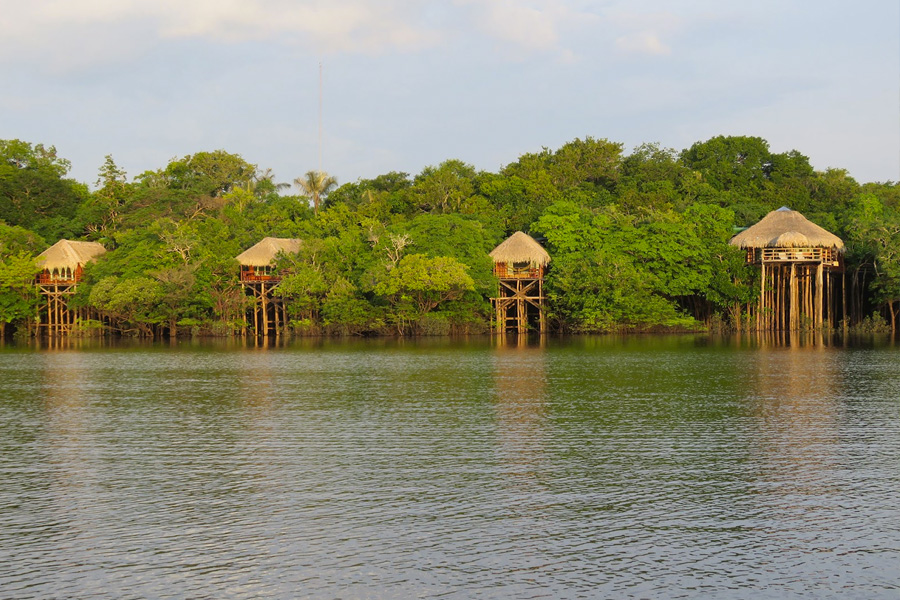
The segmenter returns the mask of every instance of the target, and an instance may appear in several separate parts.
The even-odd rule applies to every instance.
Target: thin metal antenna
[[[318,138],[319,162],[319,173],[323,172],[323,78],[322,74],[323,70],[322,62],[320,59],[319,66],[319,85]]]

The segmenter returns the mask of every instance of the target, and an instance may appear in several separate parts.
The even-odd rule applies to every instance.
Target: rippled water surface
[[[0,597],[6,598],[640,598],[900,598],[900,349],[887,344],[796,344],[792,347],[690,336],[529,341],[300,342],[276,349],[204,345],[85,347],[73,349],[0,348]]]

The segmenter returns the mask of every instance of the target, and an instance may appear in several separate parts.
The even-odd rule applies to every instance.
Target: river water
[[[624,338],[319,341],[302,340],[279,347],[250,348],[232,344],[102,345],[75,342],[62,348],[0,347],[0,598],[166,598],[892,598],[900,598],[900,348],[877,341],[795,340],[789,343],[694,336]]]

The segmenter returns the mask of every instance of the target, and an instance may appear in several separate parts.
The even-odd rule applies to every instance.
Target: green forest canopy
[[[129,179],[109,155],[99,170],[94,190],[68,178],[70,164],[52,146],[0,139],[0,323],[4,326],[32,321],[38,302],[31,282],[36,254],[60,238],[100,241],[111,251],[89,267],[74,302],[100,310],[117,330],[147,335],[180,328],[228,335],[244,326],[246,301],[238,282],[235,256],[267,235],[303,239],[301,251],[278,262],[285,279],[279,289],[293,327],[297,332],[388,333],[438,333],[485,330],[489,319],[489,298],[495,288],[488,251],[518,229],[541,238],[554,259],[546,283],[550,321],[557,330],[577,332],[701,327],[708,322],[734,323],[756,292],[754,270],[745,266],[742,253],[727,245],[736,228],[749,226],[773,209],[787,205],[846,240],[848,270],[860,281],[858,305],[876,307],[893,316],[900,305],[900,188],[896,182],[858,184],[844,169],[814,170],[801,152],[772,153],[765,139],[744,136],[718,136],[680,151],[645,143],[626,155],[622,144],[589,137],[523,156],[495,173],[478,170],[459,160],[448,160],[413,176],[397,171],[336,186],[325,176],[320,187],[310,187],[315,171],[296,179],[302,193],[292,196],[271,172],[223,150],[198,152]],[[867,315],[859,309],[851,317],[858,321]]]

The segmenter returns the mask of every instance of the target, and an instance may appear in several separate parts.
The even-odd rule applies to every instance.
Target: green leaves
[[[521,156],[496,173],[484,172],[460,160],[446,160],[415,175],[394,171],[337,187],[333,177],[313,170],[297,180],[302,195],[286,195],[272,173],[223,150],[188,155],[130,181],[109,155],[100,167],[95,192],[66,178],[70,165],[52,147],[0,139],[0,220],[0,259],[7,274],[1,288],[7,318],[21,321],[33,313],[33,302],[17,279],[19,252],[32,256],[60,237],[101,239],[111,252],[87,268],[74,302],[101,308],[121,327],[146,333],[189,321],[209,331],[228,332],[240,327],[247,301],[238,282],[234,256],[266,236],[303,239],[301,253],[278,261],[283,280],[279,288],[291,321],[304,324],[307,331],[384,332],[387,323],[404,332],[477,329],[485,323],[496,284],[488,252],[517,229],[544,235],[553,258],[545,290],[554,322],[564,329],[583,331],[700,326],[684,315],[735,314],[758,293],[758,269],[746,266],[742,252],[727,245],[736,225],[752,225],[768,211],[786,204],[846,238],[848,266],[872,265],[876,273],[869,297],[881,303],[900,299],[900,225],[900,186],[892,183],[860,185],[841,168],[815,172],[800,152],[773,153],[765,139],[719,135],[680,152],[648,143],[625,155],[622,144],[589,137]]]
[[[460,297],[467,291],[474,291],[474,280],[468,275],[466,266],[452,257],[440,257],[430,258],[421,254],[412,254],[402,258],[398,265],[379,278],[372,290],[380,296],[386,297],[402,316],[411,319],[416,319],[423,316],[443,303]]]
[[[29,229],[48,239],[56,239],[76,234],[79,228],[74,221],[78,207],[88,196],[87,187],[65,178],[70,166],[68,161],[57,157],[55,147],[46,148],[40,144],[34,145],[18,140],[0,140],[0,220]]]
[[[734,280],[734,270],[743,271],[743,254],[726,244],[731,236],[732,214],[727,210],[708,205],[691,205],[682,214],[669,210],[644,212],[641,216],[625,213],[613,206],[592,210],[570,202],[560,202],[550,207],[535,227],[547,237],[554,260],[547,281],[547,291],[554,317],[567,328],[579,331],[605,331],[625,328],[644,329],[659,327],[697,327],[696,322],[681,312],[677,299],[696,295],[717,303],[746,300],[729,282]]]
[[[0,324],[4,325],[1,329],[5,329],[5,325],[20,320],[31,318],[36,314],[38,299],[37,288],[34,284],[34,279],[41,269],[37,265],[33,255],[24,250],[20,250],[14,254],[0,255]]]
[[[327,196],[330,191],[337,186],[337,179],[322,171],[308,171],[303,177],[294,179],[294,184],[298,186],[303,194],[313,201],[314,213],[318,215],[320,204],[323,198]]]
[[[89,297],[91,305],[104,312],[108,316],[122,322],[122,329],[126,332],[132,328],[144,334],[151,334],[150,326],[162,322],[164,316],[159,307],[163,297],[163,288],[161,283],[148,277],[137,277],[122,279],[115,277],[106,277],[93,286]]]

